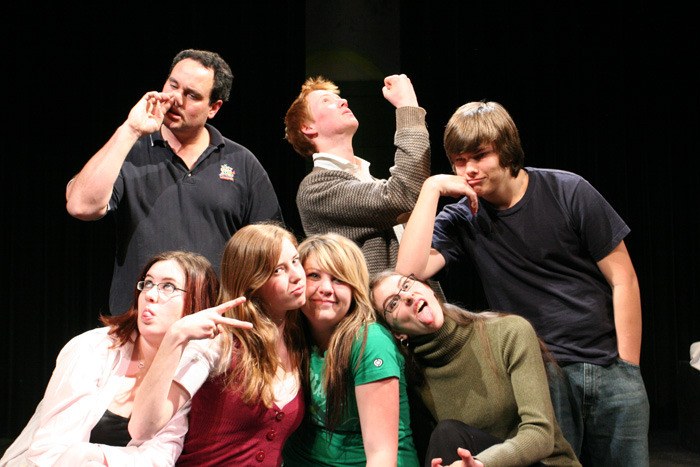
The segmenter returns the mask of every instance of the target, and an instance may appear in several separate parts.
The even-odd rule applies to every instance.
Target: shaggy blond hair
[[[326,354],[324,365],[323,386],[326,396],[326,425],[331,431],[341,420],[347,407],[347,395],[351,382],[350,359],[353,345],[358,339],[362,341],[360,355],[364,352],[369,324],[375,322],[374,312],[369,295],[369,273],[363,253],[355,243],[344,236],[334,233],[312,235],[302,242],[299,247],[300,258],[303,265],[311,256],[315,259],[320,269],[350,286],[353,298],[349,309],[332,334]],[[302,321],[308,326],[307,318],[302,315]]]

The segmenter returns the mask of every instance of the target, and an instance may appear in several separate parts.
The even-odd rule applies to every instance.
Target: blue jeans
[[[603,366],[586,363],[565,364],[558,369],[548,364],[550,392],[556,417],[566,438],[584,466],[627,466],[644,467],[649,465],[648,433],[650,412],[648,398],[639,367],[618,358],[614,364]]]

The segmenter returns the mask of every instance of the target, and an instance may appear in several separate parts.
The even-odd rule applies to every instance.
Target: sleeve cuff
[[[396,129],[407,127],[418,126],[425,126],[425,121],[426,111],[421,107],[415,107],[408,106],[404,107],[400,107],[396,109]]]

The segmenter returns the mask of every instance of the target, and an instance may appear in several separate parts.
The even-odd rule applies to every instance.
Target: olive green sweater
[[[462,326],[446,316],[444,326],[435,334],[411,338],[414,354],[418,363],[424,370],[426,381],[420,391],[422,398],[436,420],[456,419],[506,441],[480,452],[475,457],[487,466],[527,466],[539,460],[548,465],[567,466],[580,466],[572,449],[563,436],[553,412],[545,369],[537,337],[530,323],[520,316],[510,315],[486,319],[485,328],[491,351],[490,357],[472,324]]]

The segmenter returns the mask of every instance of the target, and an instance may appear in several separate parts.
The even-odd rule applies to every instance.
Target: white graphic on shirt
[[[219,178],[223,180],[227,180],[233,182],[235,177],[236,171],[231,167],[226,164],[222,164],[221,166],[221,170],[219,176]]]

